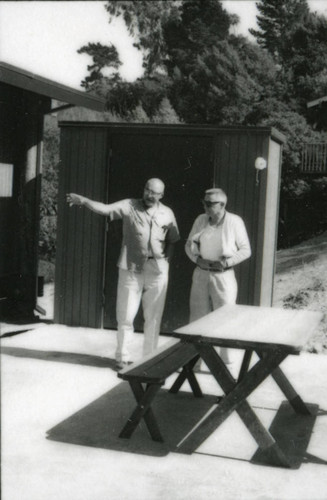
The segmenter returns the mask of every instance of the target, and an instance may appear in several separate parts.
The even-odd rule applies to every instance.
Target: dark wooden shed
[[[55,321],[67,325],[116,328],[115,310],[117,275],[116,265],[121,241],[121,225],[119,221],[108,224],[105,218],[80,207],[69,208],[65,201],[66,192],[76,192],[96,200],[110,203],[125,198],[142,197],[144,184],[148,178],[159,177],[166,183],[166,193],[163,202],[174,210],[183,240],[177,244],[173,263],[171,267],[169,289],[162,327],[163,331],[168,332],[188,322],[188,303],[193,265],[185,255],[184,244],[196,216],[202,212],[201,200],[204,190],[213,186],[222,187],[228,194],[228,210],[242,216],[246,223],[253,250],[252,258],[238,266],[239,297],[238,302],[244,304],[271,305],[273,285],[278,217],[279,189],[283,137],[277,130],[265,127],[257,128],[170,125],[135,125],[99,123],[61,122],[61,160],[56,271],[55,310]],[[140,317],[135,327],[141,328]],[[258,157],[266,161],[256,162]]]
[[[37,278],[39,211],[42,155],[43,121],[45,114],[56,111],[63,106],[53,108],[53,99],[62,103],[64,107],[75,105],[87,107],[100,111],[104,110],[105,104],[103,100],[31,73],[6,63],[0,62],[0,126],[1,130],[0,137],[0,314],[2,320],[13,319],[23,321],[33,321],[37,298]]]

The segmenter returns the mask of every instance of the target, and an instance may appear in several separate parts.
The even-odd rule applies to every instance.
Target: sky
[[[0,61],[9,63],[39,75],[69,86],[81,90],[80,83],[87,74],[87,66],[93,60],[85,54],[77,55],[77,50],[89,42],[99,42],[103,44],[113,43],[117,48],[123,65],[120,70],[121,76],[128,80],[133,80],[142,75],[142,57],[140,52],[133,47],[133,40],[129,37],[125,26],[122,20],[116,19],[110,24],[108,15],[104,8],[105,1],[4,1],[0,0]],[[248,29],[256,26],[257,9],[254,0],[224,0],[223,5],[228,12],[238,14],[240,18],[240,23],[237,28],[233,28],[234,32],[248,35]],[[308,2],[311,10],[327,15],[327,0],[312,0]]]

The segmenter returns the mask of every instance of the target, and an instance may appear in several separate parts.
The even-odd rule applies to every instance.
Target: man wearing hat
[[[243,220],[237,215],[226,211],[227,196],[221,188],[213,188],[205,191],[203,203],[205,212],[197,217],[186,242],[185,249],[188,256],[196,265],[193,275],[190,299],[190,321],[194,321],[206,315],[216,309],[226,304],[236,304],[238,287],[233,267],[251,256],[251,250],[249,240]],[[230,363],[227,349],[221,347],[220,354],[225,362]]]

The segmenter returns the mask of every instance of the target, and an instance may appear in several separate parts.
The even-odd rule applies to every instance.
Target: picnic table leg
[[[160,384],[149,384],[145,391],[143,388],[141,383],[134,381],[129,381],[130,385],[138,405],[130,417],[119,435],[122,438],[130,438],[143,417],[152,438],[155,441],[163,442],[164,441],[161,434],[153,412],[150,406],[160,388]]]
[[[304,415],[311,415],[311,412],[302,399],[297,393],[281,369],[278,367],[272,372],[272,376],[279,387],[286,397],[296,413]]]
[[[248,369],[250,365],[251,358],[253,353],[253,350],[246,350],[244,354],[244,355],[238,378],[238,382],[242,380],[242,379],[248,371]]]
[[[263,425],[245,398],[274,370],[287,355],[281,352],[274,352],[267,359],[259,360],[255,366],[244,376],[241,381],[237,384],[227,368],[212,346],[201,344],[197,346],[201,356],[204,360],[220,386],[226,394],[216,409],[212,411],[208,417],[196,428],[196,432],[190,435],[179,447],[180,451],[190,453],[199,446],[220,425],[235,409],[258,444],[261,449],[264,449],[269,458],[271,464],[286,467],[291,467],[290,462],[280,448],[273,437]]]
[[[286,397],[296,413],[304,415],[312,415],[309,409],[302,399],[297,393],[279,366],[271,374],[277,384]],[[251,350],[246,350],[244,356],[238,380],[238,383],[244,377],[247,372],[253,351]],[[260,351],[256,351],[257,355],[261,358],[265,356]]]
[[[198,355],[194,358],[183,367],[182,372],[178,376],[176,380],[168,392],[176,394],[179,390],[183,384],[186,379],[188,380],[192,389],[193,393],[195,397],[203,397],[203,393],[193,372],[193,368],[200,356]]]

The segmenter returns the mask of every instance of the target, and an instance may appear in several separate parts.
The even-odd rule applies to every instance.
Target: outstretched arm
[[[70,206],[76,205],[79,206],[84,206],[90,210],[96,213],[106,216],[110,214],[110,209],[111,209],[110,205],[107,205],[103,203],[91,200],[86,197],[74,193],[70,193],[66,195],[66,199]]]

